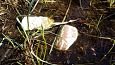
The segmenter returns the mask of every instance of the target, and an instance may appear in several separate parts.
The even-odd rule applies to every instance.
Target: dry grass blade
[[[31,54],[38,60],[44,63],[48,64],[55,65],[55,64],[50,63],[41,59],[36,55],[35,54],[33,50],[33,44],[31,47]]]
[[[39,2],[39,0],[37,0],[37,1],[30,12],[31,14],[33,12]]]

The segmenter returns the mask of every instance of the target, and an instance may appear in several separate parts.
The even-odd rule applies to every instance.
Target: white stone
[[[71,45],[75,42],[78,36],[78,32],[77,28],[74,27],[69,25],[64,25],[61,31],[60,35],[61,36],[57,38],[59,39],[56,41],[56,48],[60,50],[64,50],[62,51],[68,50]]]
[[[33,29],[41,29],[41,25],[44,29],[48,29],[53,24],[54,21],[53,20],[47,17],[39,16],[38,18],[37,16],[28,16],[28,19],[27,16],[26,16],[22,19],[21,25],[24,30],[33,30]],[[28,26],[29,23],[29,26]],[[30,27],[28,28],[28,27]]]

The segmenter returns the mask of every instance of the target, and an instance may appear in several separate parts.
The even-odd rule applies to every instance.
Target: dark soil
[[[90,0],[82,0],[81,4],[80,6],[80,2],[76,0],[73,0],[65,21],[67,21],[75,19],[79,19],[79,20],[75,22],[69,23],[69,25],[75,26],[79,31],[79,36],[78,38],[72,46],[66,51],[61,51],[54,48],[51,54],[45,54],[47,55],[46,60],[47,61],[54,64],[61,65],[77,65],[81,64],[86,65],[110,65],[115,64],[115,48],[114,46],[115,42],[113,41],[115,38],[115,7],[110,8],[108,2],[100,0],[94,1],[93,0],[91,6],[90,4]],[[20,45],[24,43],[24,39],[17,29],[17,26],[19,26],[17,23],[16,18],[19,14],[17,13],[16,9],[23,15],[28,15],[29,13],[29,6],[26,0],[11,0],[10,2],[6,0],[1,0],[0,3],[0,39],[1,43],[3,43],[0,47],[0,65],[20,65],[16,62],[19,62],[23,64],[21,65],[34,65],[31,60],[30,56],[28,56],[24,53],[29,49],[20,49],[22,48],[17,45],[20,44]],[[55,21],[62,21],[68,7],[70,0],[56,0],[56,2],[54,3],[44,3],[46,4],[40,3],[39,2],[35,9],[31,14],[31,15],[42,16],[47,16],[51,18],[55,19]],[[52,44],[53,41],[56,35],[55,35],[50,33],[45,35],[46,41],[47,43]],[[7,39],[3,40],[4,38],[3,34],[8,36],[14,43],[17,47],[15,49],[11,44]],[[59,32],[59,26],[56,26],[48,30],[53,32],[56,34]],[[34,51],[37,47],[36,44],[34,44]],[[47,49],[47,51],[52,47],[48,46]],[[40,48],[44,45],[41,42]],[[35,39],[33,42],[37,42]],[[39,38],[37,39],[44,40],[40,38]],[[38,51],[39,52],[42,50],[40,49]],[[100,22],[99,24],[98,26],[98,22]],[[36,63],[35,65],[37,65],[37,61]],[[48,64],[43,64],[46,65]],[[82,4],[82,8],[81,6]],[[101,16],[101,20],[100,18]]]

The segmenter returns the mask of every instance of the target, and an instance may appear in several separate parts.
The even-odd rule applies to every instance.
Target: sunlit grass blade
[[[6,35],[2,33],[3,36],[11,43],[14,48],[15,48],[15,46],[12,40]]]
[[[110,3],[110,7],[112,7],[112,6],[115,2],[115,0],[106,0]]]
[[[3,42],[5,38],[4,37],[1,41],[0,39],[0,46],[4,45],[3,44]]]
[[[44,30],[43,26],[41,26],[42,30],[40,32],[44,41],[44,45],[45,43],[44,48],[44,53],[43,60],[45,60],[47,50],[47,46],[46,41],[44,34]]]

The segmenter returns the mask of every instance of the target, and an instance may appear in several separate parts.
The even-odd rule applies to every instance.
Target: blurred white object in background
[[[74,27],[69,25],[64,25],[61,31],[60,35],[57,40],[55,44],[56,48],[60,50],[64,50],[62,51],[68,50],[71,45],[75,42],[78,36],[78,32],[77,28]]]
[[[50,28],[54,21],[54,20],[47,17],[39,16],[40,17],[34,16],[27,16],[29,17],[25,16],[22,20],[21,25],[24,30],[30,30],[37,29],[41,29],[43,27],[45,29],[46,29]],[[29,25],[29,26],[28,27],[28,25]]]

